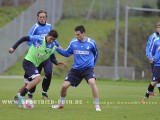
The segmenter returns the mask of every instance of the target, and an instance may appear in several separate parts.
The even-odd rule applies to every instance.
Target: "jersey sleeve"
[[[54,42],[57,47],[61,46],[60,45],[58,41],[56,39]]]
[[[148,57],[149,56],[149,52],[153,44],[153,35],[151,35],[148,40],[146,47],[146,56]]]
[[[92,51],[93,49],[94,61],[94,66],[97,62],[98,58],[98,49],[96,45],[96,43],[97,42],[93,41],[94,45]]]
[[[28,33],[29,36],[37,35],[36,34],[37,25],[35,23],[35,25],[31,27]],[[25,42],[27,43],[27,45],[31,46],[33,44],[29,41]]]
[[[56,51],[60,54],[65,57],[69,57],[69,56],[73,55],[72,43],[71,45],[71,42],[66,50],[64,50],[61,48],[56,48]]]
[[[151,49],[150,47],[148,57],[150,61],[153,59],[154,59],[154,55],[156,50],[156,42],[155,40],[152,44]]]
[[[21,43],[22,43],[26,41],[30,41],[30,37],[29,36],[25,36],[21,38],[11,47],[15,50]]]

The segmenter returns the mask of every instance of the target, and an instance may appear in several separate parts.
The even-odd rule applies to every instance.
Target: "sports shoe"
[[[149,92],[149,95],[151,96],[155,96],[158,95],[154,92]]]
[[[20,93],[17,94],[18,100],[17,106],[20,107],[22,106],[20,105],[25,103],[25,101],[24,96],[23,98],[20,94]]]
[[[64,108],[64,105],[52,105],[51,108],[56,109]]]
[[[49,99],[47,93],[42,92],[42,98],[45,99]]]
[[[31,99],[33,98],[33,94],[32,93],[28,93],[28,98]]]
[[[145,97],[141,99],[141,103],[144,104],[146,104],[148,99],[149,98]]]
[[[101,109],[99,105],[95,105],[96,112],[97,111],[101,111]]]

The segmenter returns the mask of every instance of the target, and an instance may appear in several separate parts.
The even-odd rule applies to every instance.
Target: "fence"
[[[24,44],[26,43],[22,43],[15,52],[14,54],[10,55],[8,55],[7,50],[10,47],[21,37],[28,34],[28,31],[32,25],[36,23],[36,13],[41,9],[46,10],[48,13],[48,22],[54,25],[56,21],[60,20],[60,19],[62,15],[62,10],[63,0],[38,0],[33,4],[24,12],[19,16],[12,21],[11,23],[7,24],[4,28],[0,29],[0,58],[1,56],[0,63],[0,73],[4,71],[10,66],[16,62],[19,57],[20,56],[24,54],[28,48],[27,49],[27,45]]]
[[[8,67],[14,63],[15,63],[19,56],[23,54],[28,48],[25,44],[21,45],[16,51],[16,53],[12,55],[8,55],[7,50],[8,46],[9,47],[22,36],[27,34],[29,29],[36,21],[36,13],[41,9],[43,9],[47,11],[49,16],[48,17],[48,22],[52,24],[53,26],[58,21],[59,21],[61,17],[65,18],[66,17],[85,17],[86,19],[90,19],[94,18],[99,19],[104,19],[106,20],[115,18],[116,2],[116,1],[110,0],[65,0],[36,0],[28,9],[6,26],[2,29],[0,31],[0,58],[1,56],[0,63],[0,73],[7,69]],[[130,6],[141,7],[146,4],[150,5],[151,7],[156,9],[157,7],[157,0],[120,0],[120,16],[123,17],[125,16],[125,7],[126,5]],[[105,66],[111,66],[114,64],[110,63],[106,65],[104,63],[100,65]],[[112,71],[113,74],[115,72],[109,68],[108,72]],[[131,79],[133,78],[132,72],[131,72],[129,76],[132,76]],[[130,66],[134,66],[136,70],[135,64],[131,64]],[[118,39],[123,39],[122,37]],[[134,71],[133,68],[131,71]],[[120,75],[119,77],[121,77],[121,72]],[[115,53],[111,53],[109,54],[113,54]],[[138,71],[140,74],[141,72]],[[118,70],[121,71],[121,69]],[[102,69],[104,68],[99,68]]]

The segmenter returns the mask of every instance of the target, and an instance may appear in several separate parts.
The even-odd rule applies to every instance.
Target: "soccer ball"
[[[23,108],[26,109],[30,109],[34,108],[34,103],[31,99],[27,99],[24,101]]]

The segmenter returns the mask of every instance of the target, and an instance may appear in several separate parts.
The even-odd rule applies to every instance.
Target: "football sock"
[[[146,93],[145,97],[149,98],[149,92],[152,92],[154,88],[154,86],[153,86],[150,84],[149,83],[148,89]]]
[[[49,74],[45,75],[45,76],[42,83],[42,87],[43,91],[47,92],[49,88],[51,81],[52,74]]]
[[[46,93],[48,92],[42,91],[42,93]]]
[[[65,101],[65,97],[61,97],[59,101],[60,106],[61,105],[64,105]]]
[[[35,92],[36,88],[36,86],[34,87],[28,91],[30,92],[28,93],[32,93],[33,94]]]
[[[33,93],[29,92],[28,93],[29,95],[33,95]]]
[[[25,96],[28,91],[28,89],[26,87],[20,94],[21,96]]]
[[[99,105],[99,98],[94,98],[94,103],[95,105]]]
[[[157,84],[157,86],[160,94],[160,83]]]

